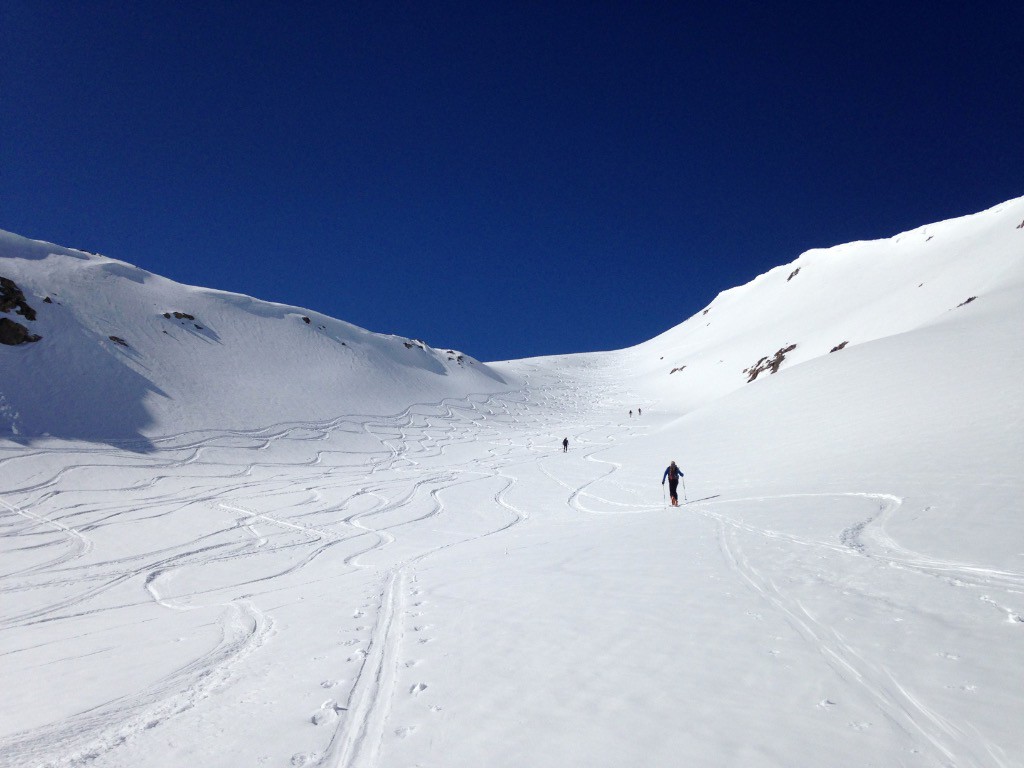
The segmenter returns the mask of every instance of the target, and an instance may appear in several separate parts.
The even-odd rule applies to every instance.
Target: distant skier
[[[563,448],[563,452],[567,452],[569,442],[567,437],[563,439],[562,444]]]
[[[633,414],[633,412],[631,409],[629,412],[629,417],[631,418]]]
[[[683,474],[674,461],[672,461],[663,474],[662,485],[664,485],[666,479],[668,480],[669,492],[672,506],[679,506],[678,501],[678,494],[677,490],[679,481]]]
[[[640,408],[637,409],[638,416],[642,416],[642,409]]]

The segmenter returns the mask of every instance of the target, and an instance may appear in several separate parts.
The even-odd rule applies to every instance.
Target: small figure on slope
[[[669,493],[672,506],[679,506],[678,501],[678,494],[677,490],[679,481],[683,474],[674,461],[672,461],[663,474],[662,485],[668,480]]]
[[[569,442],[567,437],[563,439],[562,444],[563,448],[563,452],[567,452]]]

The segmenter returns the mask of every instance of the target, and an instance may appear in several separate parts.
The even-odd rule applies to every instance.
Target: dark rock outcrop
[[[12,311],[30,321],[34,321],[36,317],[36,311],[28,305],[23,292],[12,280],[0,276],[0,312],[7,313]],[[0,344],[11,346],[38,341],[42,336],[31,333],[27,327],[9,318],[0,318]]]
[[[743,371],[748,377],[747,381],[752,382],[762,373],[767,370],[772,374],[777,373],[786,355],[797,347],[796,343],[779,349],[772,358],[764,357],[759,360],[754,366]]]
[[[36,320],[36,311],[27,304],[24,294],[12,280],[4,277],[0,277],[0,312],[8,312],[13,311],[31,321]]]
[[[28,328],[8,318],[0,318],[0,344],[9,345],[13,346],[25,343],[35,342],[41,339],[41,336],[29,332]]]

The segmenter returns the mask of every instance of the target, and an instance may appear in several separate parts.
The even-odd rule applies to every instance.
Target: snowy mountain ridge
[[[673,378],[672,396],[685,412],[747,384],[762,359],[771,364],[780,350],[786,350],[776,370],[823,358],[835,352],[944,321],[953,312],[975,301],[985,302],[993,292],[1021,290],[1024,277],[1024,198],[1017,198],[983,212],[917,228],[887,239],[855,242],[806,252],[789,264],[778,266],[743,285],[722,292],[701,312],[655,338],[622,354],[636,354],[641,360],[635,375],[640,388],[655,386],[652,395],[663,389],[656,382],[669,373]]]
[[[0,430],[26,439],[45,434],[83,439],[142,439],[165,431],[238,426],[260,413],[264,422],[324,419],[346,413],[395,413],[414,403],[510,389],[518,383],[512,364],[487,366],[457,351],[433,349],[421,341],[377,334],[312,311],[216,290],[184,286],[121,261],[0,232],[0,276],[13,280],[29,296],[39,319],[23,324],[42,339],[28,348],[0,348],[7,371],[0,392]],[[765,374],[925,325],[999,287],[1019,286],[1024,197],[973,215],[919,227],[884,240],[855,242],[808,252],[716,297],[702,312],[638,347],[608,354],[631,360],[622,374],[649,399],[667,396],[684,412],[691,411]]]
[[[0,275],[13,281],[27,297],[37,317],[18,320],[41,340],[14,347],[1,347],[5,374],[0,389],[0,430],[23,438],[42,435],[99,440],[145,440],[148,435],[202,428],[236,428],[244,424],[325,419],[348,413],[397,413],[415,402],[508,389],[505,379],[488,367],[455,350],[435,350],[422,341],[378,334],[315,312],[231,293],[182,285],[120,261],[5,234],[0,235]]]

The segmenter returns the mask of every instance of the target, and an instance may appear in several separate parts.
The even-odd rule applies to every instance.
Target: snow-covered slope
[[[239,295],[178,284],[120,261],[33,241],[0,231],[0,276],[14,281],[35,313],[34,320],[7,314],[41,339],[34,343],[0,347],[0,434],[12,433],[26,439],[43,435],[92,440],[135,439],[145,446],[145,438],[170,432],[319,420],[350,413],[395,414],[413,403],[508,389],[506,381],[488,367],[454,350],[435,350],[420,341],[376,334],[321,314]]]
[[[32,307],[51,295],[36,321],[7,312],[44,339],[0,350],[0,390],[33,402],[36,377],[8,372],[40,349],[54,362],[97,348],[81,365],[93,382],[129,371],[144,379],[143,409],[152,446],[0,437],[0,766],[286,766],[715,767],[870,766],[1022,768],[1024,705],[1018,677],[1024,665],[1024,397],[1024,197],[979,214],[878,241],[815,251],[718,297],[705,312],[643,345],[615,352],[468,366],[301,311],[171,284],[122,264],[15,240],[17,277]],[[309,416],[271,389],[296,392],[291,366],[320,351],[336,373],[339,341],[367,347],[355,379],[380,391],[356,409],[318,395]],[[215,362],[222,346],[238,377],[268,380],[237,409],[217,387],[232,384],[193,361]],[[74,378],[54,374],[51,424],[76,423]],[[668,508],[659,481],[670,458],[684,467],[683,508]],[[748,382],[752,365],[794,344],[782,362]],[[286,345],[305,345],[302,360],[287,356]],[[98,424],[54,434],[80,438]]]
[[[981,213],[921,227],[885,240],[858,242],[808,251],[790,264],[779,266],[747,284],[722,293],[700,313],[654,339],[625,352],[636,387],[654,399],[670,398],[673,406],[687,412],[744,385],[761,359],[774,360],[779,350],[785,350],[780,370],[825,357],[838,347],[845,351],[876,340],[946,322],[958,313],[986,312],[985,304],[1006,301],[1009,293],[1018,298],[1024,277],[1024,198],[1006,202]],[[770,375],[770,369],[758,374],[758,378]]]

